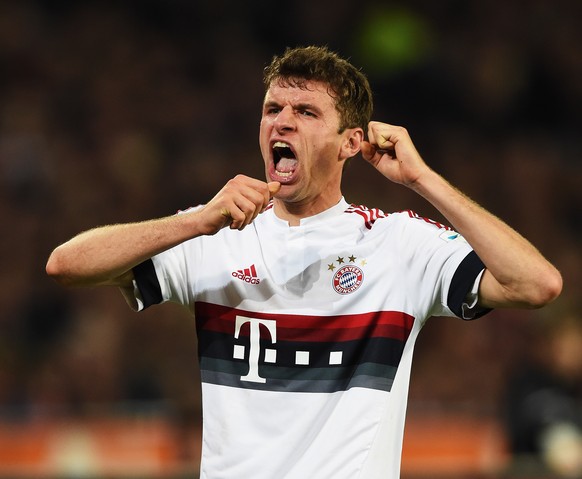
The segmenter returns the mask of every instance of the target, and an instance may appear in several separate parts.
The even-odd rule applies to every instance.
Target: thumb
[[[280,190],[281,186],[282,185],[278,182],[270,182],[267,184],[270,195],[272,197]]]
[[[370,142],[366,141],[362,141],[361,146],[361,152],[362,156],[366,161],[370,161],[376,153],[376,149]]]

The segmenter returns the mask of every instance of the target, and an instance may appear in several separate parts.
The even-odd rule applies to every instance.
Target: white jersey
[[[484,266],[463,238],[448,228],[407,211],[388,215],[379,210],[350,205],[343,198],[339,204],[292,227],[277,217],[271,206],[243,231],[223,229],[215,235],[195,238],[156,256],[136,268],[136,298],[141,308],[168,300],[188,306],[196,317],[203,396],[203,446],[200,478],[211,479],[398,478],[413,348],[421,327],[430,316],[461,316],[467,319],[485,313],[463,303],[469,292],[475,289]]]

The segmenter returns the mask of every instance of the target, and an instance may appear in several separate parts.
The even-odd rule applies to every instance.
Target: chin
[[[279,200],[289,203],[291,203],[299,200],[298,195],[299,197],[299,192],[293,185],[289,185],[281,184],[281,188],[274,197]]]

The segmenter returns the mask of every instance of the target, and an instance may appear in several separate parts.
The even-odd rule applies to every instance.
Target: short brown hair
[[[347,128],[362,127],[365,132],[372,115],[373,103],[371,88],[366,76],[349,62],[327,48],[318,46],[307,46],[309,47],[287,48],[282,56],[274,56],[271,62],[264,70],[264,79],[265,91],[269,88],[273,81],[302,88],[306,81],[317,81],[329,85],[331,95],[335,100],[336,108],[340,117],[340,133]]]

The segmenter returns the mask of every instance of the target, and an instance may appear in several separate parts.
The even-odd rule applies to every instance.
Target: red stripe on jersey
[[[197,327],[202,330],[230,334],[234,334],[234,323],[237,316],[252,317],[250,318],[276,320],[278,340],[285,341],[328,342],[337,342],[355,340],[362,338],[381,337],[406,341],[414,323],[414,317],[403,312],[391,311],[385,311],[346,315],[328,316],[318,316],[275,314],[262,313],[242,310],[206,303],[197,302],[195,308]],[[242,335],[249,334],[245,331],[241,331]]]
[[[387,216],[381,209],[375,208],[370,209],[365,206],[361,205],[355,205],[353,204],[344,211],[347,213],[354,213],[360,215],[364,220],[366,228],[371,229],[376,220]]]
[[[444,229],[452,232],[452,228],[437,221],[433,220],[429,218],[423,217],[411,210],[406,210],[410,218],[421,220],[436,227],[440,229]]]
[[[278,327],[277,332],[279,339],[283,340],[307,342],[339,342],[357,340],[364,338],[380,337],[394,339],[405,342],[411,330],[401,325],[392,325],[372,324],[364,327],[316,329],[310,328],[296,328],[290,329]]]
[[[274,201],[271,199],[268,204],[262,212],[268,211],[269,209],[273,208],[274,204]]]

